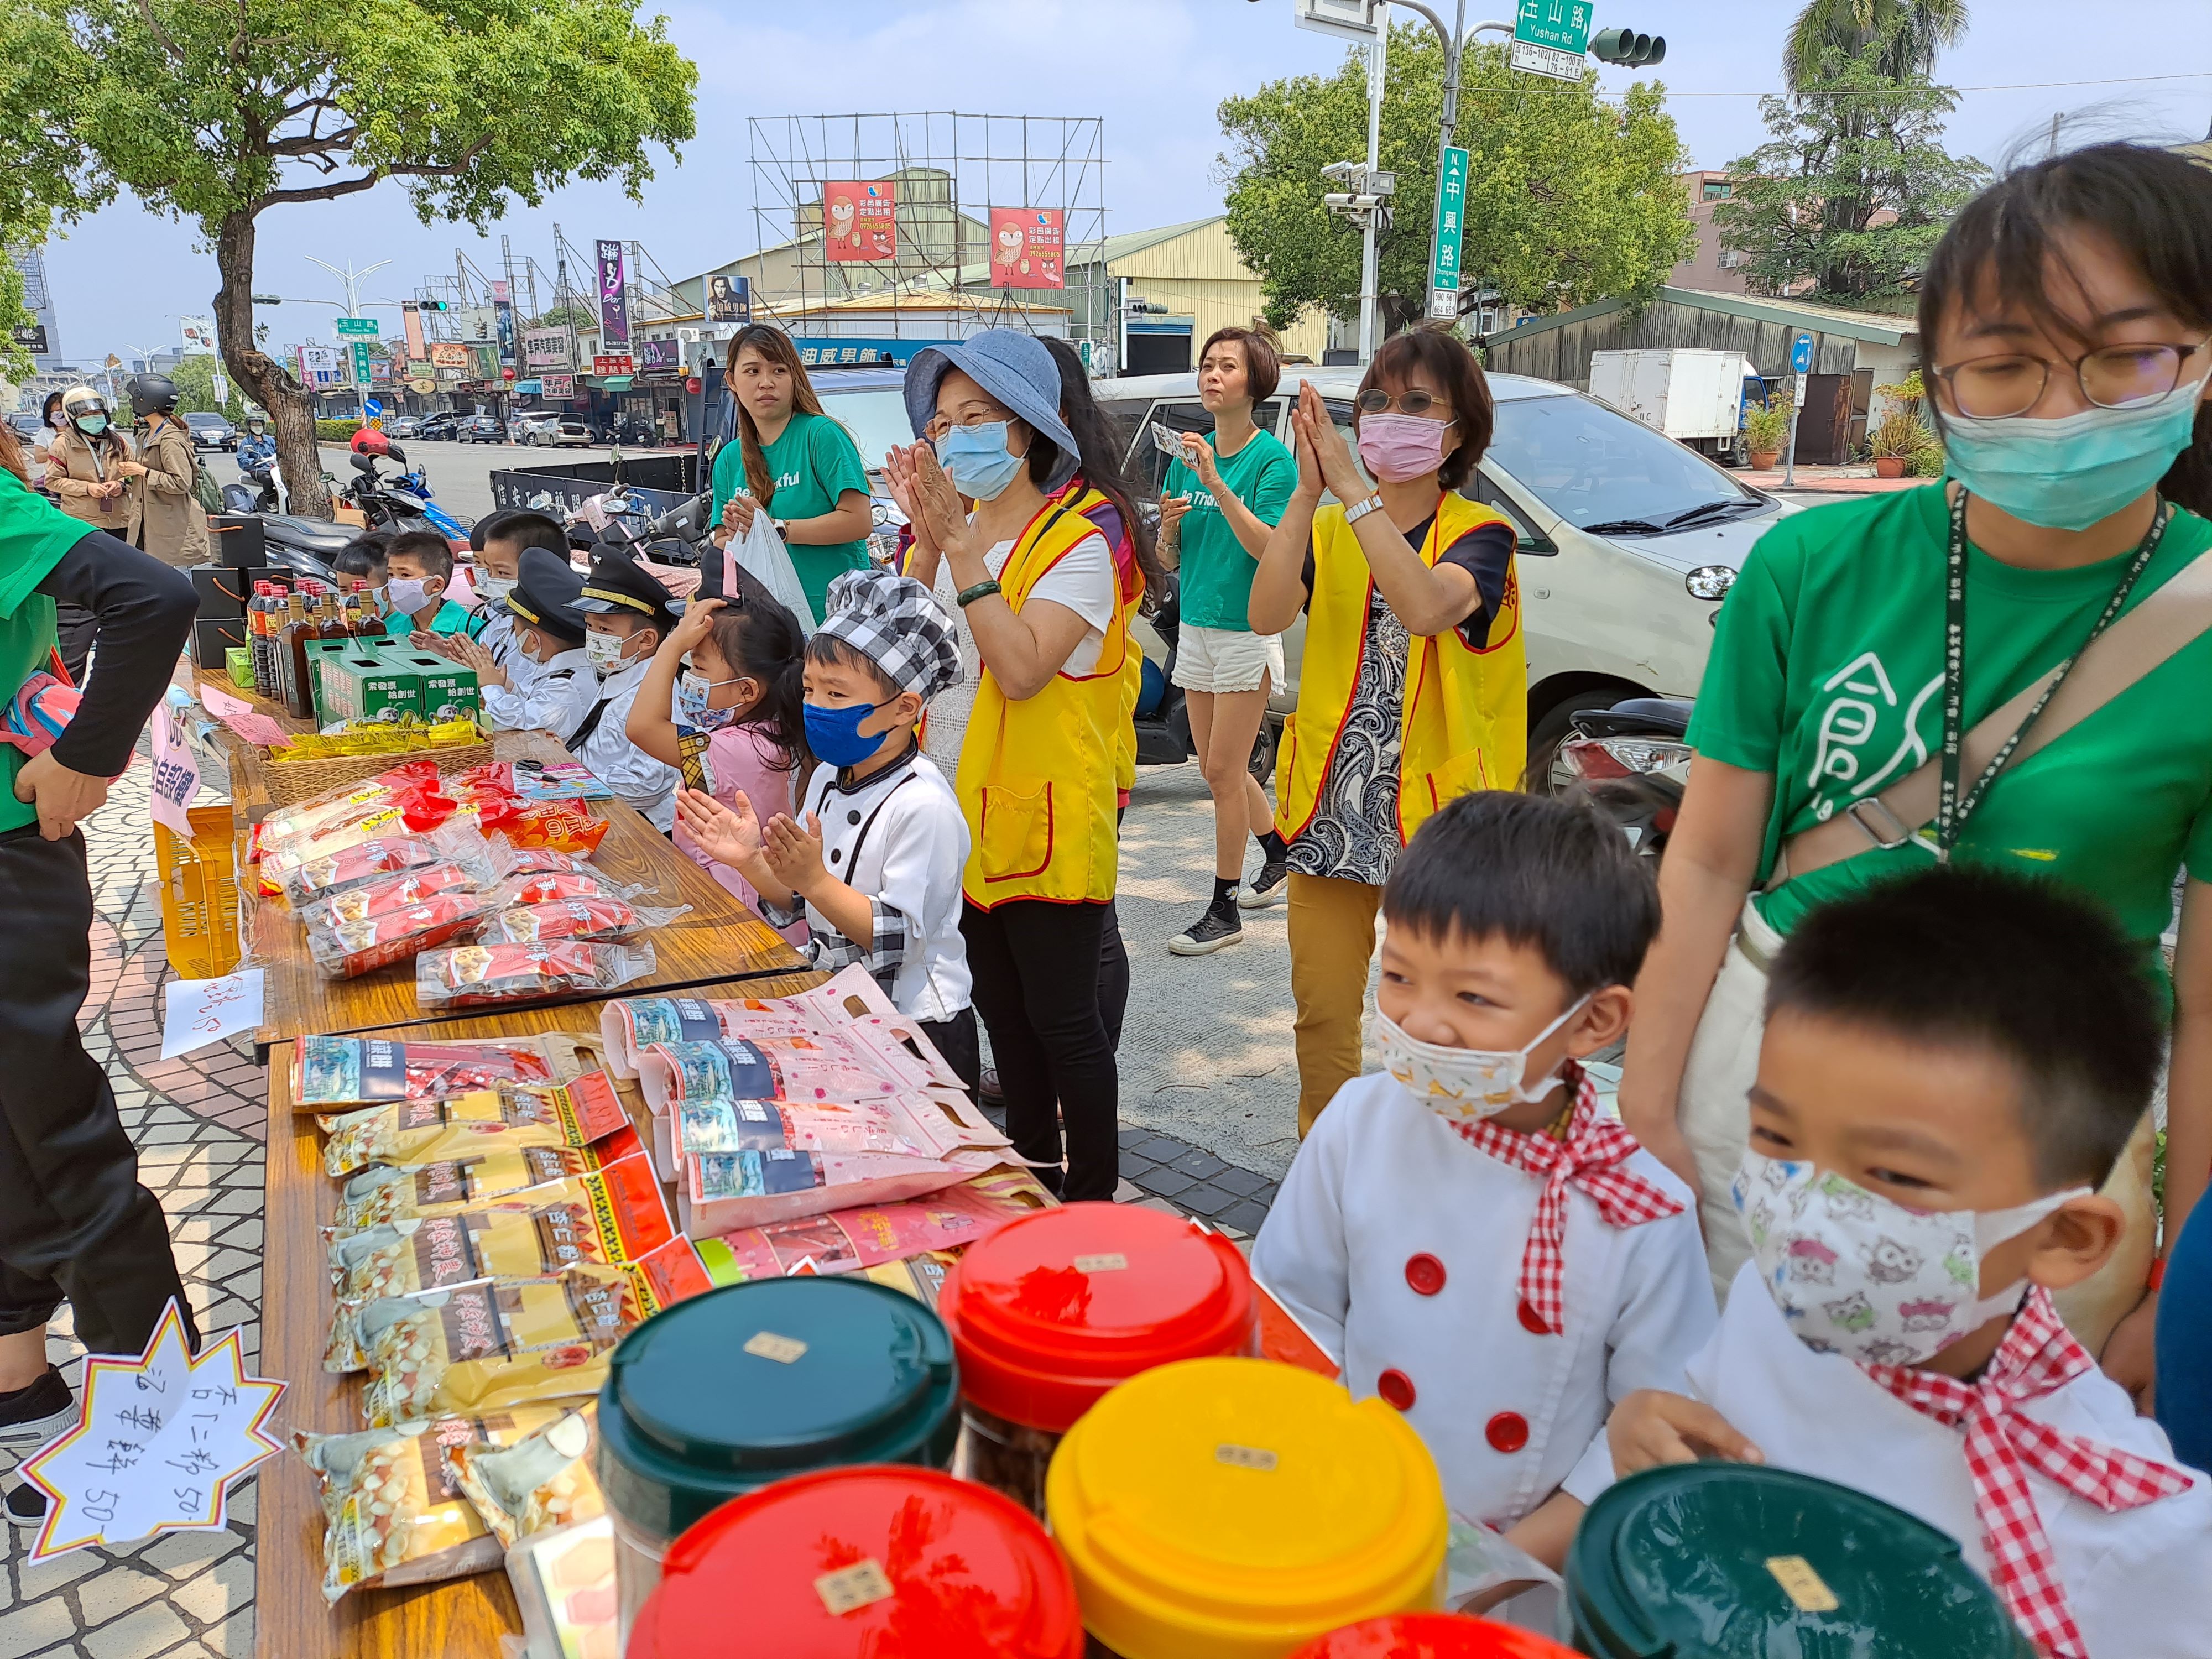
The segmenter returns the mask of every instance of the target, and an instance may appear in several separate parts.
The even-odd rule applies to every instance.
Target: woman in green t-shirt
[[[1170,462],[1162,484],[1160,548],[1167,562],[1180,557],[1179,629],[1173,678],[1185,694],[1194,746],[1213,800],[1216,836],[1215,890],[1206,913],[1168,945],[1172,954],[1208,954],[1242,939],[1238,895],[1248,833],[1261,844],[1262,866],[1242,895],[1242,906],[1255,908],[1281,900],[1287,889],[1286,847],[1273,828],[1272,811],[1248,764],[1273,687],[1284,678],[1280,636],[1255,635],[1249,626],[1248,606],[1256,562],[1297,483],[1297,461],[1273,434],[1255,425],[1253,407],[1274,395],[1280,364],[1273,340],[1259,331],[1232,325],[1216,331],[1203,345],[1199,375],[1200,401],[1216,422],[1212,434],[1184,434],[1182,456]]]
[[[1969,205],[1947,230],[1922,279],[1918,319],[1926,383],[1949,465],[1945,484],[1822,507],[1782,520],[1759,542],[1723,607],[1689,738],[1698,754],[1661,877],[1665,928],[1644,967],[1620,1097],[1625,1121],[1647,1146],[1699,1188],[1716,1282],[1723,1289],[1748,1251],[1728,1191],[1747,1142],[1747,1091],[1756,1074],[1767,959],[1808,910],[1887,875],[1925,868],[1942,844],[1956,861],[2060,881],[2102,900],[2157,962],[2178,871],[2189,870],[2176,962],[2166,1211],[2170,1240],[2212,1171],[2212,634],[2199,635],[2078,721],[2022,745],[1983,792],[1975,754],[1946,813],[1935,782],[1899,787],[1974,727],[2212,549],[2212,523],[2161,498],[2160,476],[2189,477],[2191,442],[2212,454],[2212,414],[2203,412],[2212,344],[2212,173],[2161,151],[2106,144],[2015,172]],[[2142,1296],[2153,1247],[2147,1127],[2106,1188],[2136,1211],[2114,1259],[2061,1310],[2123,1382],[2146,1382],[2156,1294]],[[1954,664],[1945,645],[1954,623],[1963,640]],[[1956,573],[1964,616],[1947,598]]]
[[[739,331],[731,343],[727,375],[738,413],[740,442],[725,447],[715,457],[711,479],[718,544],[747,534],[756,511],[767,511],[787,544],[816,620],[823,616],[828,586],[838,573],[866,567],[872,515],[866,471],[850,434],[823,410],[789,336],[768,324],[751,324]]]

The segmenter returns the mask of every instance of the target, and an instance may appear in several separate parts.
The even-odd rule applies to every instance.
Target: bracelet
[[[1354,524],[1360,519],[1380,508],[1383,503],[1379,491],[1346,508],[1345,521],[1347,526]]]
[[[994,580],[988,580],[961,591],[957,597],[957,603],[963,610],[974,603],[991,595],[1002,593],[1000,583]]]

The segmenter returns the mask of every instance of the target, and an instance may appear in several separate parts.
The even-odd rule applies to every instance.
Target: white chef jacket
[[[832,876],[874,901],[874,939],[850,941],[811,902],[805,910],[817,965],[835,969],[859,961],[870,968],[901,1012],[921,1022],[944,1022],[970,1006],[971,978],[960,927],[963,871],[970,848],[969,832],[957,798],[933,762],[916,747],[904,757],[847,789],[832,766],[817,766],[801,794],[800,823],[810,811],[819,820],[825,866]],[[761,912],[775,927],[787,927],[795,916],[764,902]]]
[[[518,682],[536,670],[536,661],[520,650],[516,636],[513,614],[502,605],[488,604],[481,608],[486,619],[483,629],[476,636],[477,642],[489,652],[496,665]]]
[[[485,685],[483,698],[488,720],[495,730],[548,730],[565,743],[580,724],[599,696],[601,685],[581,647],[560,653],[542,665],[517,649],[507,673],[514,683],[509,686]],[[517,671],[527,667],[526,679]]]
[[[1358,1077],[1338,1092],[1299,1150],[1251,1251],[1254,1275],[1339,1360],[1353,1397],[1392,1394],[1378,1380],[1394,1370],[1413,1389],[1407,1417],[1435,1457],[1450,1508],[1467,1517],[1509,1527],[1545,1501],[1583,1463],[1595,1461],[1600,1486],[1612,1475],[1603,1426],[1613,1403],[1638,1388],[1681,1389],[1686,1364],[1715,1328],[1717,1313],[1696,1219],[1696,1196],[1648,1152],[1638,1149],[1626,1167],[1684,1203],[1682,1213],[1629,1228],[1612,1227],[1587,1194],[1570,1187],[1563,1243],[1565,1333],[1534,1334],[1520,1322],[1518,1273],[1543,1180],[1483,1153],[1384,1073]]]
[[[681,780],[678,769],[654,759],[631,742],[626,733],[627,720],[653,659],[647,656],[599,681],[594,696],[581,718],[588,720],[593,706],[603,709],[596,726],[580,742],[564,738],[577,758],[603,783],[665,834],[673,828],[676,814],[674,793]],[[580,678],[591,672],[587,662]],[[672,696],[670,718],[674,718]]]
[[[1842,1355],[1815,1353],[1794,1335],[1760,1281],[1756,1263],[1747,1263],[1735,1278],[1717,1332],[1688,1366],[1691,1394],[1711,1406],[1762,1449],[1767,1463],[1848,1486],[1914,1515],[1960,1540],[1966,1562],[1986,1577],[1990,1570],[1960,1430],[1945,1426],[1894,1397]],[[2086,1649],[2098,1659],[2203,1659],[2212,1648],[2204,1587],[2212,1581],[2212,1478],[2199,1473],[2189,1491],[2109,1515],[2027,1467],[2026,1474]],[[2057,1430],[2172,1465],[2171,1443],[2153,1419],[2137,1416],[2125,1390],[2094,1368],[2020,1410]]]

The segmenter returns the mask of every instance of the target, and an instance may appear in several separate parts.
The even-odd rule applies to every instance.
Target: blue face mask
[[[804,706],[804,721],[808,747],[819,761],[842,769],[860,765],[878,754],[891,733],[865,735],[859,732],[859,726],[887,704],[860,705],[836,708],[807,702]]]
[[[994,500],[1010,484],[1027,459],[1007,452],[1008,422],[1000,421],[954,428],[935,444],[938,459],[957,490],[975,500]]]
[[[2115,410],[2094,406],[2060,418],[1943,416],[1947,471],[1971,493],[2019,519],[2045,527],[2079,532],[2124,508],[2154,486],[2192,439],[2201,379],[2155,400]]]

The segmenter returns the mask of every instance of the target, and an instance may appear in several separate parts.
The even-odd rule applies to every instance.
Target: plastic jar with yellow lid
[[[1363,1619],[1441,1606],[1448,1522],[1441,1482],[1427,1449],[1401,1414],[1377,1398],[1354,1403],[1344,1388],[1296,1367],[1234,1357],[1176,1362],[1146,1372],[1110,1391],[1070,1428],[1052,1462],[1046,1486],[1049,1525],[1071,1567],[1094,1651],[1124,1659],[1281,1659],[1310,1639]]]

